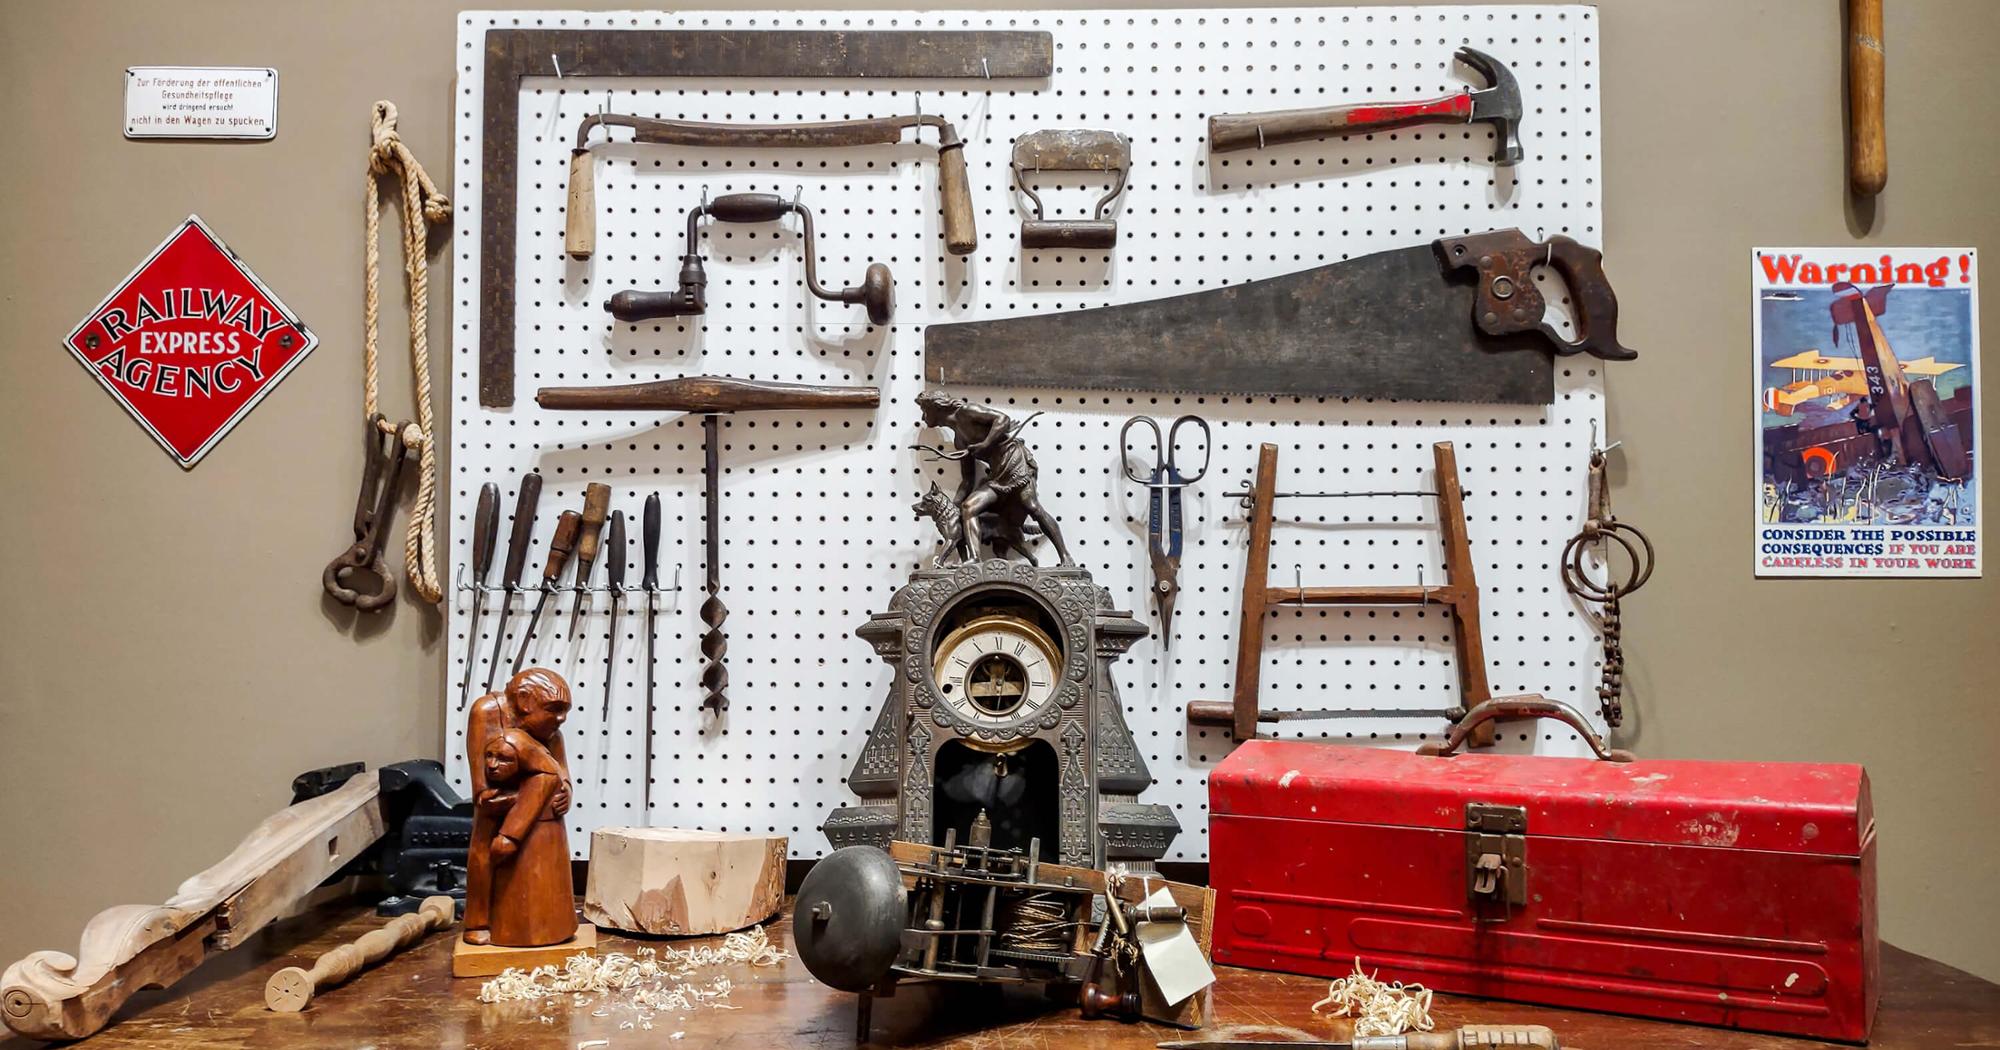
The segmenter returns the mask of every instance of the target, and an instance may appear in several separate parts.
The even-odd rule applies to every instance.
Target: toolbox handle
[[[1600,760],[1619,763],[1632,762],[1635,757],[1631,751],[1609,748],[1578,711],[1567,704],[1538,695],[1493,698],[1476,705],[1452,729],[1447,739],[1441,742],[1427,742],[1418,748],[1417,754],[1438,757],[1449,757],[1460,748],[1479,726],[1492,721],[1528,718],[1553,718],[1566,723],[1580,735]]]

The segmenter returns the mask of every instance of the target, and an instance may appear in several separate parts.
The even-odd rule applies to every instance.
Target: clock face
[[[947,636],[937,649],[932,670],[943,701],[963,718],[976,724],[996,726],[1013,724],[1040,716],[1054,696],[1061,669],[1061,656],[1050,638],[1035,624],[1008,614],[981,616],[962,625]]]

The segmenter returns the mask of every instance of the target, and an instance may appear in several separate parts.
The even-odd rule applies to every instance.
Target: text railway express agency
[[[91,321],[116,349],[95,363],[99,370],[129,388],[163,396],[206,398],[235,392],[247,381],[260,384],[265,377],[260,363],[264,344],[275,330],[293,328],[293,322],[247,295],[204,289],[168,289],[156,303],[140,293],[130,314],[123,306],[107,308]]]

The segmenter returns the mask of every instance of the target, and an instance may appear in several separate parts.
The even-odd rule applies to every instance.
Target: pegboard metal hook
[[[980,59],[984,78],[988,80],[992,80],[992,75],[990,71],[990,67],[987,56],[982,55]]]
[[[556,54],[553,51],[550,55],[551,62],[558,80],[563,79],[564,75],[561,68],[559,60]]]

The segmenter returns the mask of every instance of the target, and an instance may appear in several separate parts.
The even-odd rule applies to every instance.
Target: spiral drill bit
[[[701,706],[719,715],[728,708],[727,686],[728,678],[724,660],[727,650],[726,636],[721,628],[729,612],[719,597],[719,416],[707,413],[703,418],[705,453],[705,494],[706,596],[699,613],[707,628],[701,639],[700,646],[704,661],[701,679],[704,696]]]

